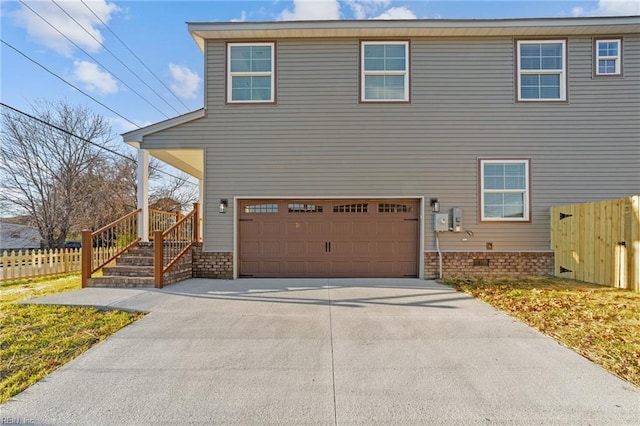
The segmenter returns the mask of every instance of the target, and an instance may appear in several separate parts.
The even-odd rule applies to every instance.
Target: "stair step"
[[[133,277],[153,277],[154,270],[153,266],[140,266],[128,265],[124,266],[119,264],[116,266],[103,268],[103,274],[106,276],[116,276],[120,277],[124,276]]]
[[[118,258],[116,262],[118,266],[122,265],[123,266],[153,266],[154,258],[150,256],[136,256],[128,254],[125,254]]]
[[[136,256],[149,257],[153,257],[154,255],[154,249],[152,248],[142,248],[134,247],[127,252],[128,255]]]
[[[88,287],[155,287],[154,277],[132,277],[110,276],[102,276],[88,279],[87,284]]]

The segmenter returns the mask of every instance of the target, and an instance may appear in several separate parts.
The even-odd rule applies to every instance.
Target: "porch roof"
[[[203,178],[203,149],[180,149],[177,144],[171,148],[160,148],[148,149],[149,154],[158,159],[186,173],[199,179]],[[124,142],[138,149],[144,149],[144,138],[150,135],[159,133],[178,126],[185,125],[206,116],[206,110],[203,108],[185,114],[144,127],[122,134]]]

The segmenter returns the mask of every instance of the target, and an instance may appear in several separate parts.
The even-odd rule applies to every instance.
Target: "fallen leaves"
[[[479,278],[445,279],[443,283],[474,296],[515,317],[555,339],[622,378],[640,387],[640,294],[628,291],[575,281],[551,277],[528,277],[487,280]]]

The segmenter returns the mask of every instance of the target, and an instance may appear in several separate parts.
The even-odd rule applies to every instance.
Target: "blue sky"
[[[29,112],[34,101],[66,99],[75,104],[87,105],[110,120],[116,134],[135,128],[131,122],[142,126],[203,107],[203,56],[187,31],[186,22],[224,21],[266,21],[308,19],[422,19],[508,18],[628,15],[640,15],[640,0],[546,1],[417,1],[366,0],[164,1],[138,1],[134,2],[95,0],[46,0],[18,2],[2,0],[0,4],[2,40],[89,94],[123,117],[108,110],[48,73],[4,44],[0,45],[1,63],[0,97],[3,103]],[[128,50],[128,46],[162,82],[158,81]],[[133,74],[108,52],[110,51],[139,76]],[[88,53],[89,57],[60,34],[62,33]],[[67,15],[71,16],[86,29],[83,29]]]

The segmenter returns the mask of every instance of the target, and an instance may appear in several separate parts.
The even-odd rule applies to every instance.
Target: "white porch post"
[[[147,151],[139,148],[137,158],[137,206],[142,209],[139,217],[138,224],[138,235],[141,239],[142,242],[149,242],[149,205],[148,201],[149,185],[149,155]]]
[[[203,228],[204,210],[205,206],[204,201],[204,179],[199,179],[198,181],[199,199],[200,212],[199,213],[200,222],[199,227],[199,238],[202,242],[203,240]]]

